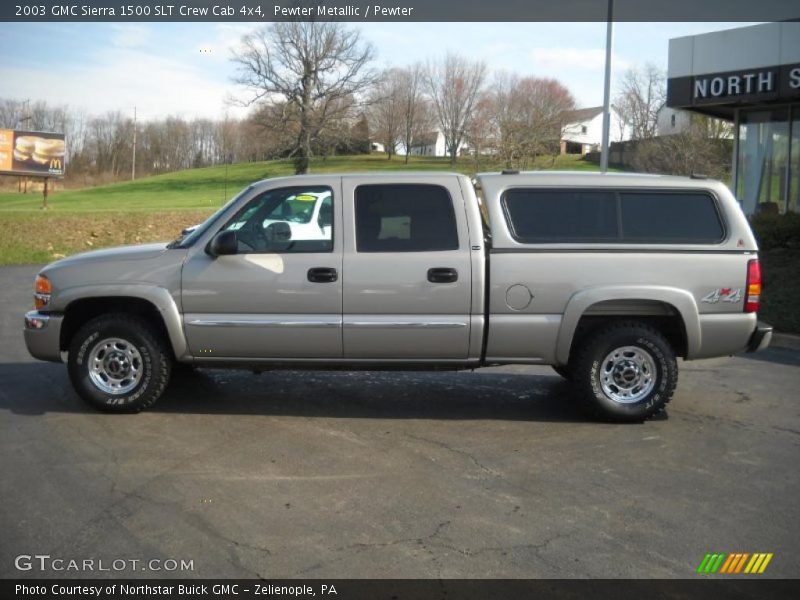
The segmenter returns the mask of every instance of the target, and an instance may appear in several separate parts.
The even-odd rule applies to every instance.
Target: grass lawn
[[[60,191],[49,195],[48,204],[50,211],[88,212],[115,211],[213,210],[238,191],[253,182],[266,178],[293,175],[293,166],[289,159],[193,169],[91,188]],[[405,164],[404,157],[395,157],[390,161],[382,154],[367,155],[331,157],[324,161],[320,159],[312,161],[311,173],[414,170],[433,171],[454,171],[471,175],[475,173],[476,165],[472,159],[462,158],[453,169],[447,158],[429,157],[410,157],[409,164]],[[13,192],[0,192],[0,214],[9,211],[41,211],[42,199],[40,192],[21,193]],[[551,158],[537,162],[537,168],[547,168],[592,171],[598,170],[597,165],[573,156],[559,156],[551,167]],[[480,164],[480,170],[500,170],[496,164]]]
[[[291,160],[277,160],[188,170],[86,189],[58,191],[49,195],[47,211],[43,210],[41,193],[0,192],[0,265],[48,262],[76,252],[117,245],[169,240],[175,238],[183,227],[200,222],[240,190],[256,180],[294,174]],[[454,171],[473,175],[477,167],[472,159],[460,159],[455,168],[451,168],[448,158],[426,157],[411,157],[407,166],[403,157],[394,157],[390,162],[383,154],[333,157],[325,160],[318,159],[312,162],[311,173],[390,170]],[[549,157],[536,164],[537,168],[584,170],[597,170],[597,166],[574,156],[557,157],[554,165]],[[480,164],[480,170],[499,170],[498,165]]]

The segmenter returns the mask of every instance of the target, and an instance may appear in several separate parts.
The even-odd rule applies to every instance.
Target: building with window
[[[603,106],[578,109],[566,114],[566,122],[562,135],[560,147],[561,154],[586,154],[593,151],[598,151],[602,142],[603,114]],[[616,112],[612,110],[609,136],[611,142],[618,142],[630,139],[630,128],[620,120]]]
[[[657,120],[657,136],[673,135],[683,133],[690,129],[692,121],[692,113],[684,110],[664,106],[658,111]]]
[[[441,129],[437,129],[419,136],[414,142],[410,150],[410,155],[442,157],[448,156],[448,150],[446,146],[445,136]],[[458,148],[458,154],[461,155],[469,151],[469,146],[463,139]],[[398,152],[403,154],[405,152]]]
[[[734,123],[734,138],[731,186],[746,213],[800,211],[800,21],[771,23],[673,39],[669,43],[667,106],[728,119]]]

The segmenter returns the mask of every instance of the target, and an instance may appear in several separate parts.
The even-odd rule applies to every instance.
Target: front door
[[[387,178],[366,183],[344,176],[343,181],[344,214],[348,230],[345,242],[343,320],[344,356],[351,359],[462,360],[467,358],[470,338],[470,316],[472,287],[471,256],[465,212],[457,179],[444,177],[438,182],[409,184]]]
[[[215,257],[198,251],[184,265],[182,276],[182,303],[186,336],[192,355],[201,358],[342,358],[342,242],[338,230],[341,222],[340,179],[331,176],[330,181],[316,179],[314,185],[284,187],[257,193],[221,230],[236,230],[239,249],[238,254]]]

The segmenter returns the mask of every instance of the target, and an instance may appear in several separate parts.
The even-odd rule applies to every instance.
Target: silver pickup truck
[[[769,344],[773,328],[756,321],[762,284],[755,240],[735,198],[722,183],[699,178],[606,174],[504,172],[469,178],[460,174],[434,173],[311,175],[264,180],[249,186],[203,223],[174,242],[94,251],[60,260],[43,268],[35,280],[35,310],[25,315],[25,338],[29,352],[38,359],[67,362],[70,378],[79,395],[93,407],[111,412],[135,412],[150,406],[163,394],[175,364],[256,369],[463,369],[506,364],[551,365],[574,385],[575,394],[597,417],[639,422],[663,409],[674,393],[678,376],[676,356],[689,360],[760,350]]]

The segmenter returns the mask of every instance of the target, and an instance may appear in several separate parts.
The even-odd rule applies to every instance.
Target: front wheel
[[[588,411],[595,416],[616,421],[641,422],[660,412],[671,399],[677,384],[678,370],[674,352],[668,341],[655,329],[643,323],[633,322],[621,322],[601,329],[585,340],[585,345],[578,352],[571,378],[578,394]]]
[[[106,314],[89,321],[74,336],[69,347],[68,370],[71,381],[76,391],[90,406],[105,412],[138,412],[153,405],[163,392],[169,380],[172,361],[169,350],[164,341],[148,321],[135,315],[119,314]]]

